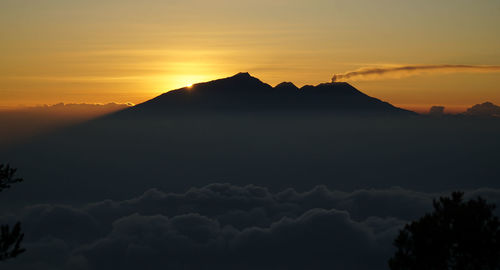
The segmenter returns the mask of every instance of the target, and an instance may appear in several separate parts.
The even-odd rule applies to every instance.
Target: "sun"
[[[187,89],[188,88],[191,88],[193,85],[193,83],[190,83],[186,84]]]

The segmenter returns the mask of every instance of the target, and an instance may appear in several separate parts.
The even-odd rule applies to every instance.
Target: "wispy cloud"
[[[363,68],[353,71],[337,74],[332,77],[332,82],[343,81],[351,79],[361,80],[372,79],[399,78],[424,73],[444,73],[467,72],[481,73],[490,72],[500,72],[500,66],[469,65],[408,65],[406,66],[385,67],[377,68]]]

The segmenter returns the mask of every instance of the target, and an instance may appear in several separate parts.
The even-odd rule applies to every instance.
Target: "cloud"
[[[276,193],[260,186],[236,186],[228,184],[212,184],[201,188],[192,188],[184,193],[167,193],[154,189],[132,199],[120,201],[107,200],[81,206],[55,205],[33,205],[13,214],[0,217],[1,224],[21,220],[26,234],[25,246],[28,250],[21,258],[7,262],[9,269],[154,269],[161,268],[182,269],[386,269],[386,262],[393,252],[392,242],[398,231],[406,223],[431,210],[432,198],[442,195],[417,192],[399,188],[345,192],[332,190],[320,186],[302,193],[290,188]],[[470,197],[482,196],[490,202],[500,203],[500,190],[490,189],[479,189],[465,193]]]
[[[124,103],[118,103],[114,102],[104,103],[66,103],[60,102],[55,104],[47,104],[31,106],[20,105],[16,106],[8,106],[0,107],[1,111],[36,111],[40,112],[41,111],[46,112],[64,110],[77,110],[116,110],[123,109],[136,105],[130,102]]]
[[[494,105],[494,104],[490,102],[486,102],[481,104],[477,104],[467,109],[467,111],[463,114],[467,115],[472,116],[495,117],[500,117],[500,106]]]
[[[312,209],[295,218],[283,218],[264,228],[254,227],[237,230],[230,226],[222,226],[217,220],[197,214],[186,214],[169,218],[163,215],[147,216],[136,214],[122,218],[113,223],[113,229],[109,235],[75,252],[74,256],[83,256],[93,269],[108,269],[113,266],[122,269],[135,269],[141,267],[152,269],[159,266],[172,269],[199,269],[208,265],[212,268],[221,269],[270,269],[274,268],[301,269],[322,269],[348,266],[352,269],[370,269],[378,260],[379,255],[385,256],[390,247],[385,243],[380,243],[378,237],[367,224],[351,220],[348,213],[344,211],[319,209]],[[365,258],[362,262],[354,260],[356,255]],[[380,268],[386,261],[380,260]]]
[[[115,219],[122,216],[138,213],[146,215],[161,214],[171,216],[189,213],[199,213],[205,216],[215,217],[224,224],[230,224],[240,229],[253,226],[265,227],[284,216],[296,217],[310,209],[318,208],[325,209],[336,209],[348,211],[356,220],[361,220],[371,216],[392,217],[397,216],[406,219],[413,219],[424,209],[428,209],[431,205],[432,194],[419,193],[397,188],[382,190],[359,190],[351,192],[332,191],[324,186],[318,186],[306,192],[298,192],[293,189],[288,189],[274,193],[263,187],[253,185],[239,186],[228,184],[212,184],[199,188],[192,188],[183,194],[167,193],[154,189],[149,190],[139,197],[119,202],[109,200],[85,205],[85,210],[93,216],[99,219]],[[397,203],[397,208],[391,207]]]
[[[352,79],[375,79],[398,78],[419,74],[424,73],[445,73],[468,72],[480,73],[489,72],[500,72],[500,66],[465,65],[410,65],[406,66],[389,67],[375,68],[363,68],[353,71],[333,75],[332,82],[344,81]]]
[[[444,115],[445,107],[443,106],[432,106],[429,111],[429,115],[436,116],[442,116]]]
[[[20,107],[21,109],[39,111],[55,112],[60,111],[93,111],[97,110],[106,111],[112,111],[124,109],[135,105],[132,103],[117,103],[113,102],[104,104],[98,103],[61,103],[63,102],[51,105],[44,105],[28,107]]]

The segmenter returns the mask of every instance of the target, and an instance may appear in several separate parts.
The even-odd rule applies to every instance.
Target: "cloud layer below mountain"
[[[322,186],[300,193],[290,188],[276,193],[262,187],[250,185],[244,187],[227,184],[213,184],[200,188],[192,188],[184,193],[166,193],[153,188],[140,196],[128,200],[118,201],[107,200],[88,204],[78,207],[66,205],[32,205],[14,214],[2,216],[0,222],[10,223],[21,219],[26,234],[25,245],[27,253],[6,264],[11,269],[156,269],[161,268],[178,269],[386,269],[386,262],[393,252],[392,241],[404,224],[431,210],[432,198],[442,195],[416,192],[399,188],[345,192],[330,190]],[[481,196],[494,203],[500,202],[500,190],[480,189],[465,193],[469,197]]]

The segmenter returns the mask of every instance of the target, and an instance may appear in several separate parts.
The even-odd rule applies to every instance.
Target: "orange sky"
[[[0,106],[70,103],[142,102],[163,92],[193,83],[229,76],[244,70],[272,85],[289,80],[300,86],[330,81],[332,75],[362,68],[408,65],[458,64],[477,65],[500,65],[500,36],[497,29],[500,24],[500,2],[493,0],[470,1],[466,0],[420,1],[372,0],[317,0],[235,1],[223,0],[203,1],[199,0],[169,1],[150,0],[70,1],[3,0],[0,4]],[[485,73],[465,71],[461,72],[430,72],[399,78],[354,78],[348,81],[366,93],[397,105],[413,108],[427,108],[432,105],[444,105],[451,109],[461,108],[486,101],[500,104],[500,72]]]

